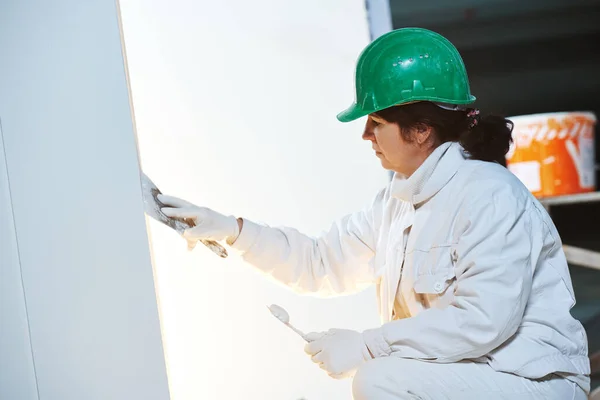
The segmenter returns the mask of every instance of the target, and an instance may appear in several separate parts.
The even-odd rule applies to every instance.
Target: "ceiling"
[[[515,115],[543,112],[578,110],[591,110],[600,115],[600,45],[600,0],[479,0],[422,0],[417,2],[398,0],[389,0],[394,28],[418,26],[434,30],[445,36],[457,46],[463,57],[470,77],[473,94],[478,97],[477,105],[484,111]]]

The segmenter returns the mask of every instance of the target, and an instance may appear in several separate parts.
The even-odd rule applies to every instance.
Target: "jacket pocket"
[[[427,251],[415,251],[414,256],[414,262],[417,263],[417,272],[413,287],[416,293],[425,294],[436,294],[440,295],[444,293],[456,278],[454,266],[456,258],[453,248],[449,245],[445,246],[432,247]]]

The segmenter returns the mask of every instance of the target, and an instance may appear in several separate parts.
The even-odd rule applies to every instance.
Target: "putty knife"
[[[151,180],[142,172],[141,178],[144,206],[145,213],[152,218],[166,225],[181,234],[187,229],[195,225],[193,221],[188,219],[184,221],[168,217],[161,210],[162,207],[166,207],[166,205],[160,202],[157,197],[161,192]],[[199,240],[201,242],[216,254],[223,258],[227,258],[228,254],[225,248],[217,242],[210,240]]]

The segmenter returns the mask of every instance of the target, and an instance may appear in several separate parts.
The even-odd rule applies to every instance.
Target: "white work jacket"
[[[445,143],[436,149],[409,179],[395,176],[390,185],[381,191],[366,209],[347,216],[334,223],[328,232],[313,238],[287,227],[269,227],[245,220],[241,233],[233,247],[241,251],[244,260],[297,291],[331,295],[358,291],[373,283],[377,285],[378,301],[383,325],[364,334],[368,346],[375,356],[394,356],[446,363],[468,359],[487,363],[496,370],[531,378],[538,378],[554,373],[575,381],[588,391],[590,369],[586,334],[581,324],[569,314],[575,299],[567,263],[558,233],[550,217],[540,204],[514,175],[499,164],[468,159],[459,143]]]

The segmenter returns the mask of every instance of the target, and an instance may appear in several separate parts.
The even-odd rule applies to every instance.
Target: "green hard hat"
[[[349,122],[374,112],[393,106],[418,101],[429,101],[457,105],[473,103],[476,99],[471,93],[465,65],[457,49],[444,37],[430,30],[419,28],[403,28],[386,33],[369,44],[360,54],[355,71],[355,101],[351,106],[337,115],[338,121]]]

